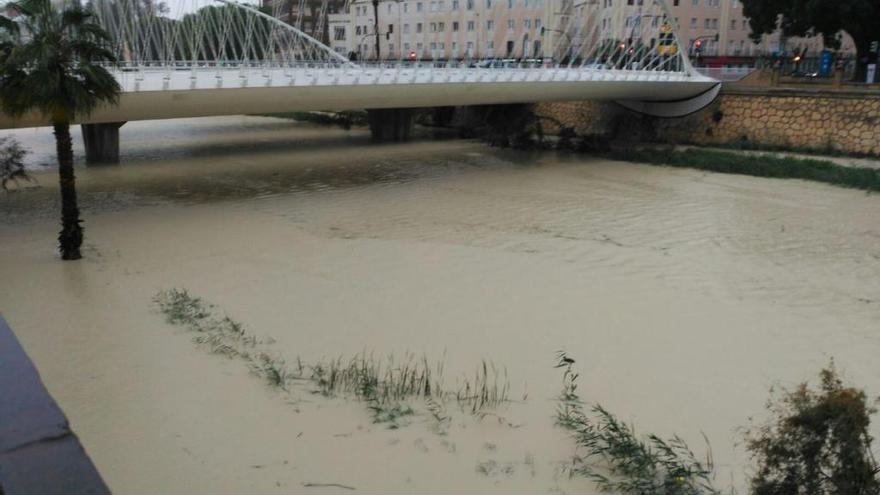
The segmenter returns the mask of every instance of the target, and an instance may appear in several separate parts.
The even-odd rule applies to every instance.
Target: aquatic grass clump
[[[393,354],[382,360],[363,352],[346,361],[341,358],[313,365],[311,378],[320,388],[321,393],[328,396],[338,393],[349,393],[366,400],[373,400],[383,403],[392,402],[414,397],[423,397],[442,396],[443,363],[439,362],[432,367],[425,356],[419,359],[409,354],[397,363]]]
[[[201,326],[201,322],[210,316],[211,307],[207,305],[199,298],[191,296],[186,289],[172,289],[165,291],[160,291],[152,300],[158,305],[159,309],[165,316],[167,322],[171,324],[186,325],[191,326],[193,330],[202,331]]]
[[[417,398],[425,402],[425,409],[433,421],[436,431],[442,432],[449,422],[443,402],[456,399],[462,410],[481,416],[508,403],[509,384],[506,371],[484,360],[473,379],[464,379],[457,392],[445,391],[443,383],[444,370],[443,359],[432,365],[425,356],[418,358],[408,353],[399,361],[392,355],[382,358],[363,352],[347,359],[341,357],[311,365],[305,364],[297,357],[295,366],[288,365],[284,358],[272,348],[274,341],[270,339],[259,339],[249,332],[243,324],[226,315],[219,317],[215,315],[215,307],[183,289],[172,289],[158,292],[153,300],[168,323],[180,326],[195,334],[193,342],[206,348],[211,352],[244,361],[254,374],[265,380],[270,386],[291,393],[295,383],[309,384],[312,392],[330,397],[340,395],[353,397],[366,403],[373,416],[374,422],[388,424],[390,429],[405,425],[406,418],[417,413],[409,402]]]
[[[194,333],[193,342],[209,349],[212,353],[239,358],[247,363],[252,372],[265,379],[270,385],[285,390],[289,389],[288,382],[302,376],[302,366],[292,369],[285,364],[284,360],[269,351],[260,348],[274,343],[271,339],[264,341],[247,332],[245,326],[226,315],[218,317],[213,314],[214,306],[205,302],[200,298],[190,295],[186,289],[172,289],[165,291],[160,291],[153,299],[168,323],[181,326]]]
[[[637,434],[634,427],[626,424],[600,405],[592,406],[590,416],[585,412],[584,405],[577,393],[577,380],[579,375],[573,371],[574,360],[561,351],[558,356],[557,368],[564,368],[563,389],[558,399],[556,424],[569,432],[583,453],[574,457],[571,469],[572,474],[586,477],[594,481],[601,491],[631,495],[713,495],[721,493],[712,486],[714,467],[710,449],[705,461],[699,461],[683,439],[677,436],[667,440],[653,434],[642,437]]]
[[[699,149],[677,150],[671,147],[617,149],[607,154],[609,159],[684,168],[691,168],[729,174],[747,175],[761,177],[800,179],[811,180],[846,187],[872,191],[880,191],[880,169],[839,165],[829,161],[781,156],[765,154],[758,155]]]
[[[488,409],[494,409],[509,402],[509,382],[506,368],[498,369],[494,363],[483,360],[472,380],[464,380],[456,393],[456,401],[464,408],[475,414]]]

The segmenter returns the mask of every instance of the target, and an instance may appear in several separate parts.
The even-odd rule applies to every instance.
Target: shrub
[[[783,389],[768,402],[768,409],[772,416],[770,423],[752,429],[747,434],[747,447],[758,465],[751,482],[752,492],[757,495],[880,495],[880,469],[871,451],[872,439],[868,432],[871,415],[877,411],[871,407],[864,391],[845,385],[832,363],[820,372],[820,386],[815,390],[804,382],[792,390]]]

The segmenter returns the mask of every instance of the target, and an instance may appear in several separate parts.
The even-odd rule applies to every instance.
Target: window
[[[492,31],[494,28],[494,21],[492,20],[487,20],[486,23],[486,30],[488,31]]]
[[[508,30],[511,30],[515,29],[515,22],[513,19],[509,19],[507,23]]]
[[[507,0],[507,5],[509,9],[512,9],[514,6],[514,0]]]
[[[454,21],[452,24],[452,28],[453,32],[458,32],[459,30],[459,23],[458,21]]]
[[[692,5],[696,7],[700,6],[699,5],[699,0],[692,0]]]
[[[467,31],[471,32],[474,31],[474,21],[467,21]]]
[[[466,0],[466,9],[469,10],[473,10],[474,8],[474,0]]]
[[[535,25],[535,29],[539,31],[542,29],[542,23],[541,19],[535,19],[534,23]]]
[[[394,25],[389,23],[387,31],[389,33],[393,33],[394,31]]]
[[[491,0],[486,0],[486,9],[491,9],[493,6],[493,1]]]
[[[423,29],[423,24],[421,23],[417,23],[416,26],[416,33],[422,33]]]
[[[445,32],[445,22],[439,22],[438,25],[438,31],[441,32]]]
[[[418,12],[422,12],[423,10],[423,6],[422,2],[418,2],[416,5],[416,11]]]
[[[680,5],[680,0],[674,0],[673,2],[673,6],[677,6],[676,7]]]
[[[707,18],[705,20],[705,27],[706,29],[710,29],[712,25],[711,19]]]
[[[393,4],[389,3],[387,5],[387,12],[390,13],[392,12],[392,5]]]
[[[430,25],[430,32],[437,32],[437,23],[435,22],[431,22]]]
[[[698,24],[698,19],[696,18],[692,18],[690,23],[690,27],[692,28],[696,28]]]
[[[731,20],[731,24],[730,29],[732,30],[736,30],[737,21],[734,19],[735,20]]]
[[[523,22],[523,27],[526,29],[530,29],[531,27],[531,20],[529,19],[524,19]]]
[[[429,11],[432,12],[436,12],[437,10],[437,2],[435,1],[431,1],[429,5]]]
[[[345,40],[345,27],[343,26],[336,26],[334,29],[334,40],[338,41],[342,41]]]
[[[361,35],[361,26],[356,26],[356,35]]]
[[[409,3],[405,2],[403,4],[403,12],[406,13],[408,12],[408,4]]]
[[[452,10],[459,10],[459,0],[453,0],[452,3]]]
[[[408,34],[410,31],[410,26],[408,23],[403,25],[403,32],[404,34]]]

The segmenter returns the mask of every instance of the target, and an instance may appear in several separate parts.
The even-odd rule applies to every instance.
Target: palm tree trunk
[[[57,123],[53,125],[56,142],[59,171],[60,189],[62,202],[62,229],[58,237],[62,260],[76,260],[81,258],[80,247],[83,240],[83,230],[79,216],[75,184],[72,143],[69,123]]]

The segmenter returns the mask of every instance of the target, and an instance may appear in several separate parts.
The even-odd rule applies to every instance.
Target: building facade
[[[458,60],[496,58],[539,58],[543,56],[542,39],[545,0],[382,0],[376,9],[370,0],[356,0],[351,3],[347,18],[344,13],[333,17],[330,23],[333,27],[333,49],[339,52],[346,51],[360,60],[394,60],[403,59],[436,60]],[[379,49],[378,58],[376,51],[377,36]],[[378,34],[376,29],[378,13]]]
[[[338,53],[359,60],[459,60],[499,58],[562,60],[566,57],[586,57],[575,48],[597,39],[625,39],[622,33],[644,17],[655,29],[661,13],[665,22],[665,12],[652,0],[380,0],[376,6],[372,0],[350,0],[347,11],[337,0],[332,0],[324,24],[316,23],[314,14],[298,16],[296,5],[309,5],[322,0],[276,0],[291,8],[283,20],[310,19],[306,27],[326,26],[315,35]],[[778,34],[766,36],[757,44],[751,40],[749,23],[740,0],[665,0],[672,23],[677,26],[682,50],[686,50],[699,65],[713,59],[745,66],[756,57],[792,53],[818,54],[823,48],[821,38],[783,38]],[[842,52],[854,51],[851,41],[845,35]],[[645,45],[658,41],[645,39]]]

